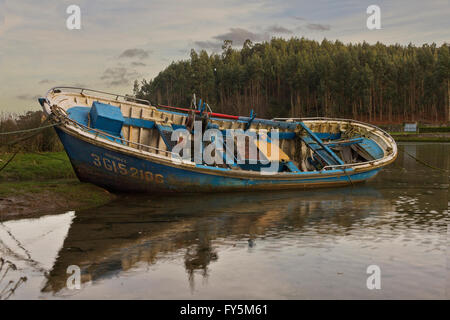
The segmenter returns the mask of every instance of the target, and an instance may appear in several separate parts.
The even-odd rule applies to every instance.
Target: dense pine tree
[[[385,122],[420,121],[443,122],[450,121],[449,107],[450,85],[450,44],[444,44],[439,47],[433,44],[420,47],[380,44],[346,44],[324,40],[320,43],[302,38],[293,38],[289,40],[275,38],[268,42],[253,44],[248,39],[240,50],[233,49],[231,41],[225,41],[222,47],[222,54],[209,54],[205,51],[191,50],[190,59],[173,63],[152,80],[135,83],[134,93],[141,98],[146,98],[154,103],[188,107],[192,93],[205,100],[218,112],[245,115],[253,108],[259,117],[283,117],[288,116],[303,117],[320,116],[353,118],[373,122]]]

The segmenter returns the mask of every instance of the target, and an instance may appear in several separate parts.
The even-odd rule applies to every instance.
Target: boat
[[[156,106],[146,100],[84,88],[72,87],[53,87],[39,101],[48,119],[52,122],[80,182],[89,182],[115,192],[151,193],[180,192],[210,192],[295,189],[321,187],[349,186],[372,179],[383,167],[396,160],[398,152],[396,143],[388,133],[373,125],[350,119],[312,118],[259,119],[253,113],[248,117],[213,113],[205,102],[200,102],[190,109]],[[208,151],[214,161],[202,156]],[[207,137],[206,132],[214,132]]]

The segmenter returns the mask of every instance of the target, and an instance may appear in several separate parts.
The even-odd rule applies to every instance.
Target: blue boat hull
[[[264,189],[271,190],[278,189],[297,189],[317,187],[342,186],[365,181],[375,176],[380,169],[378,168],[363,172],[356,173],[348,171],[345,173],[341,170],[325,171],[321,173],[313,174],[303,173],[284,179],[266,177],[248,178],[242,178],[228,175],[225,171],[215,169],[197,168],[190,169],[182,168],[174,164],[168,165],[130,155],[120,152],[82,140],[58,128],[55,128],[80,181],[92,183],[113,191],[126,192],[210,192]]]

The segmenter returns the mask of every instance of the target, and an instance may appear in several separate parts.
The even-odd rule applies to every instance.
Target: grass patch
[[[450,142],[450,137],[438,137],[410,136],[393,136],[396,142]]]
[[[47,152],[45,153],[18,153],[13,160],[9,163],[7,167],[0,172],[0,180],[13,181],[35,180],[39,181],[53,179],[72,179],[76,177],[69,160],[65,152]],[[0,168],[4,165],[13,154],[8,153],[0,154]]]
[[[424,133],[437,133],[450,132],[450,126],[443,126],[441,127],[419,127],[419,132]]]
[[[49,188],[69,201],[72,201],[80,203],[79,210],[87,207],[94,207],[102,205],[107,203],[113,199],[114,195],[102,188],[89,183],[82,183],[77,180],[73,180],[68,183],[67,180],[60,184],[57,183],[49,184]]]
[[[116,197],[104,189],[88,183],[82,183],[77,179],[70,162],[65,152],[49,152],[47,153],[29,153],[17,154],[13,160],[0,173],[0,218],[6,218],[10,216],[16,216],[20,217],[45,213],[85,209],[104,205]],[[9,160],[12,155],[3,153],[0,157],[0,168]]]
[[[421,132],[417,133],[413,132],[389,132],[390,135],[398,142],[450,142],[450,136],[449,134],[444,132],[442,133],[433,133],[429,132],[425,133]]]
[[[399,135],[412,135],[423,134],[442,133],[450,133],[450,127],[419,127],[418,130],[419,128],[418,132],[406,132],[402,131],[394,132],[389,132],[392,136]]]
[[[411,136],[418,135],[418,133],[414,132],[389,132],[390,135],[394,137],[395,136]]]

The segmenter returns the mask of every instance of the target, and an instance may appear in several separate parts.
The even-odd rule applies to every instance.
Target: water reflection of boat
[[[220,253],[212,243],[219,239],[240,239],[252,245],[252,240],[261,236],[269,237],[279,231],[285,231],[287,225],[290,231],[300,230],[309,224],[323,225],[323,233],[344,232],[359,220],[364,218],[375,207],[374,200],[385,201],[376,190],[368,188],[349,189],[325,190],[318,195],[309,191],[305,197],[300,198],[294,192],[231,194],[210,194],[204,199],[184,196],[151,198],[128,198],[104,207],[94,215],[90,211],[78,212],[42,291],[47,292],[58,292],[65,287],[67,278],[67,266],[78,265],[81,269],[83,282],[93,282],[110,277],[131,269],[142,264],[154,264],[160,259],[184,259],[184,264],[190,283],[194,285],[194,275],[199,273],[204,277],[208,276],[208,265],[220,258]],[[348,208],[342,208],[343,198]],[[332,225],[339,227],[332,231]]]

